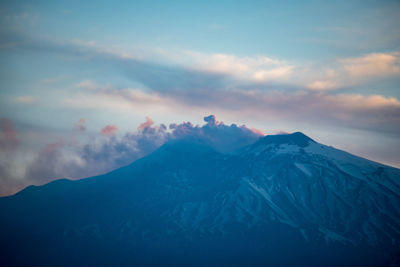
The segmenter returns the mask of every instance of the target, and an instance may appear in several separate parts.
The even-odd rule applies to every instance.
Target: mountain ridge
[[[50,233],[61,241],[60,250],[77,253],[74,248],[67,246],[68,242],[77,242],[87,249],[82,240],[103,246],[99,250],[109,249],[108,242],[114,243],[113,249],[121,249],[122,245],[140,252],[131,257],[117,251],[112,254],[126,257],[125,263],[138,261],[146,265],[153,261],[143,252],[153,250],[172,263],[191,263],[199,258],[199,251],[210,256],[210,261],[202,263],[214,265],[218,257],[225,265],[240,260],[249,260],[256,264],[287,263],[284,258],[298,258],[303,265],[333,262],[340,263],[365,263],[388,264],[399,260],[394,255],[399,251],[400,229],[400,186],[400,170],[382,165],[318,143],[301,133],[275,137],[264,137],[235,153],[220,153],[199,139],[174,140],[165,144],[151,154],[124,167],[103,175],[74,181],[68,180],[58,180],[40,187],[30,187],[7,199],[0,199],[0,211],[8,215],[1,223],[1,236],[12,244],[18,239],[35,232],[44,238],[44,249],[51,240]],[[282,250],[291,248],[300,251],[290,256],[274,247],[279,242]],[[221,255],[211,250],[223,247]],[[243,251],[241,259],[232,255]],[[25,252],[33,249],[19,248],[15,250]],[[347,255],[342,259],[335,259],[339,254]],[[189,256],[185,258],[178,250],[184,251]],[[43,221],[52,222],[44,227]],[[233,245],[235,240],[243,245]],[[26,214],[32,214],[32,218],[26,218]]]

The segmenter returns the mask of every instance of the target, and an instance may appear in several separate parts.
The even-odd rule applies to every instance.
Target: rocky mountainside
[[[228,154],[218,153],[199,139],[188,138],[168,142],[153,153],[127,166],[104,175],[75,181],[61,179],[42,186],[31,186],[10,197],[0,198],[0,241],[2,261],[10,265],[110,265],[152,265],[181,264],[218,266],[225,265],[328,265],[332,264],[399,265],[400,243],[400,170],[373,162],[321,144],[299,132],[288,135],[272,135],[261,138],[255,143]]]

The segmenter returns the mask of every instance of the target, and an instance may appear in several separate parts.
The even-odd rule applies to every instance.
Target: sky
[[[301,131],[317,141],[384,164],[400,168],[400,1],[392,1],[157,1],[0,1],[0,195],[12,194],[30,184],[40,184],[62,177],[75,179],[95,175],[122,166],[152,151],[167,140],[190,132],[210,137],[206,129],[213,125],[219,134],[230,134],[228,140],[247,142],[263,134]]]

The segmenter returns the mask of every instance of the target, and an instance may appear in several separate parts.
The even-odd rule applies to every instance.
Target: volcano
[[[400,252],[400,170],[371,161],[319,143],[302,133],[265,136],[251,144],[229,153],[218,152],[199,138],[184,138],[167,142],[154,152],[126,166],[103,175],[77,180],[60,179],[41,186],[30,186],[12,196],[0,198],[0,246],[2,266],[85,266],[89,265],[150,266],[180,265],[201,266],[232,266],[271,265],[295,266],[354,265],[398,265]]]

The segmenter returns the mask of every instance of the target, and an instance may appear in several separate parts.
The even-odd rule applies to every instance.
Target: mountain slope
[[[287,265],[354,264],[395,264],[398,259],[396,255],[400,250],[400,170],[369,161],[318,143],[300,132],[289,135],[267,136],[233,154],[224,154],[217,152],[200,140],[188,139],[169,142],[153,153],[125,167],[104,175],[75,181],[59,180],[40,187],[29,187],[13,196],[0,199],[1,222],[0,227],[1,252],[8,263],[26,265],[33,263],[52,265],[126,264],[151,265],[177,264],[220,265],[278,264]]]

